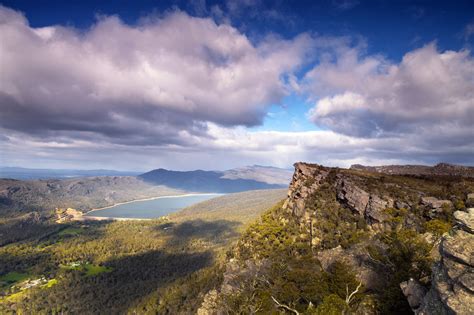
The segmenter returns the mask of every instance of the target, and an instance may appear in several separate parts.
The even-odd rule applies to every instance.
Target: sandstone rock
[[[458,280],[461,285],[472,292],[474,292],[474,274],[472,270],[469,271],[464,273],[460,276],[459,276]]]
[[[328,169],[316,164],[294,163],[295,171],[289,187],[288,196],[284,203],[283,208],[292,212],[295,216],[300,217],[304,216],[305,212],[305,200],[315,192],[319,187],[321,183],[329,173]]]
[[[457,211],[455,214],[456,224],[453,230],[447,235],[443,237],[439,245],[440,259],[434,264],[432,272],[432,284],[430,289],[423,299],[419,309],[414,309],[416,314],[462,314],[474,314],[474,235],[472,232],[472,221],[474,218],[474,212],[470,208],[468,212],[463,212]]]
[[[455,219],[460,228],[470,233],[474,233],[474,208],[469,208],[466,212],[460,211],[456,211],[454,214]]]
[[[439,214],[443,212],[445,207],[452,208],[453,206],[452,202],[449,200],[440,200],[434,197],[422,197],[421,200],[421,205],[430,210],[429,215],[432,218],[436,218]]]
[[[452,205],[451,201],[447,200],[440,200],[434,197],[422,197],[421,200],[421,204],[425,206],[427,206],[433,209],[438,209],[442,208],[444,204],[451,206],[453,206]]]
[[[411,206],[407,203],[402,201],[397,200],[395,203],[395,207],[398,209],[409,209],[410,207]]]
[[[370,199],[370,194],[360,188],[354,184],[348,178],[339,177],[336,184],[337,190],[337,198],[348,206],[352,211],[357,212],[360,216],[364,216],[366,209]]]
[[[389,207],[393,207],[393,200],[391,199],[387,200],[383,200],[383,199],[375,195],[371,195],[366,209],[365,211],[365,215],[369,222],[368,223],[378,222],[380,223],[389,218],[389,216],[384,210]]]
[[[403,293],[407,298],[409,304],[411,308],[415,310],[419,308],[421,306],[423,299],[426,294],[426,289],[417,281],[413,279],[408,280],[410,281],[403,282],[400,284],[400,288],[401,288]]]
[[[453,232],[453,235],[447,235],[441,244],[440,250],[443,257],[448,257],[462,264],[468,265],[474,268],[474,235],[469,233],[462,230],[457,230]]]

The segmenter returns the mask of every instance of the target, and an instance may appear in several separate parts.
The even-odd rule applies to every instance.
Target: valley
[[[0,247],[0,272],[8,281],[2,281],[2,296],[0,302],[0,313],[15,311],[26,313],[35,313],[47,310],[70,313],[95,313],[112,312],[125,313],[133,309],[139,310],[150,303],[158,309],[181,310],[185,307],[196,309],[200,300],[195,298],[199,291],[205,291],[213,282],[219,280],[217,263],[223,260],[226,247],[237,239],[250,219],[259,215],[269,207],[285,197],[286,190],[264,190],[257,193],[253,191],[227,195],[193,205],[191,209],[185,209],[170,216],[157,219],[125,221],[86,221],[57,224],[43,222],[41,232],[21,241],[8,244]],[[174,305],[175,290],[189,297],[186,305]],[[27,288],[24,283],[27,279],[38,284]],[[238,200],[238,208],[231,203]],[[196,287],[194,281],[203,282]],[[246,196],[254,196],[247,201]],[[163,299],[161,295],[169,296]]]
[[[355,167],[349,169],[331,168],[313,164],[297,163],[288,189],[265,189],[226,194],[193,204],[179,211],[146,220],[89,220],[56,222],[42,213],[32,212],[18,217],[4,218],[1,224],[0,269],[0,313],[40,313],[46,311],[61,313],[179,314],[263,313],[334,314],[344,312],[348,314],[397,314],[439,309],[446,315],[453,309],[460,314],[469,313],[471,273],[469,257],[462,256],[463,251],[472,251],[474,244],[473,234],[474,178],[469,176],[449,175],[397,175]],[[443,268],[450,276],[439,279],[434,268]],[[454,246],[457,238],[463,238],[462,250]],[[445,289],[437,283],[450,284]],[[451,292],[449,286],[458,288]]]
[[[368,0],[272,1],[265,0],[57,1],[2,0],[0,7],[0,315],[409,315],[474,315],[474,0]]]

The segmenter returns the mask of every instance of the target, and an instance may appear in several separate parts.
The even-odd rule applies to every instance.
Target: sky
[[[222,1],[2,1],[0,8],[0,165],[39,168],[111,169],[144,171],[160,167],[181,170],[204,169],[219,170],[255,164],[289,168],[294,162],[303,161],[333,166],[400,164],[435,164],[441,162],[474,165],[474,1],[359,1],[355,0],[289,1],[234,0]]]

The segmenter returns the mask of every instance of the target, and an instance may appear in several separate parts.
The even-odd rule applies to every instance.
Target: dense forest
[[[73,222],[60,224],[39,220],[3,220],[0,224],[0,233],[8,236],[0,248],[0,313],[39,313],[47,311],[54,313],[124,313],[131,312],[172,313],[195,310],[199,307],[205,294],[221,280],[226,247],[238,238],[246,223],[285,196],[286,190],[263,190],[258,193],[247,192],[223,196],[191,207],[169,217],[154,220],[132,221],[101,221]],[[233,220],[240,216],[241,220]]]

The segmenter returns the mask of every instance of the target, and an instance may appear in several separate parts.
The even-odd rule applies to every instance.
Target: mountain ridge
[[[398,175],[409,175],[422,176],[427,175],[450,176],[474,177],[474,166],[466,166],[447,163],[442,162],[433,166],[423,165],[393,165],[371,166],[366,166],[359,164],[350,165],[350,169],[356,170],[360,170],[379,173]]]

